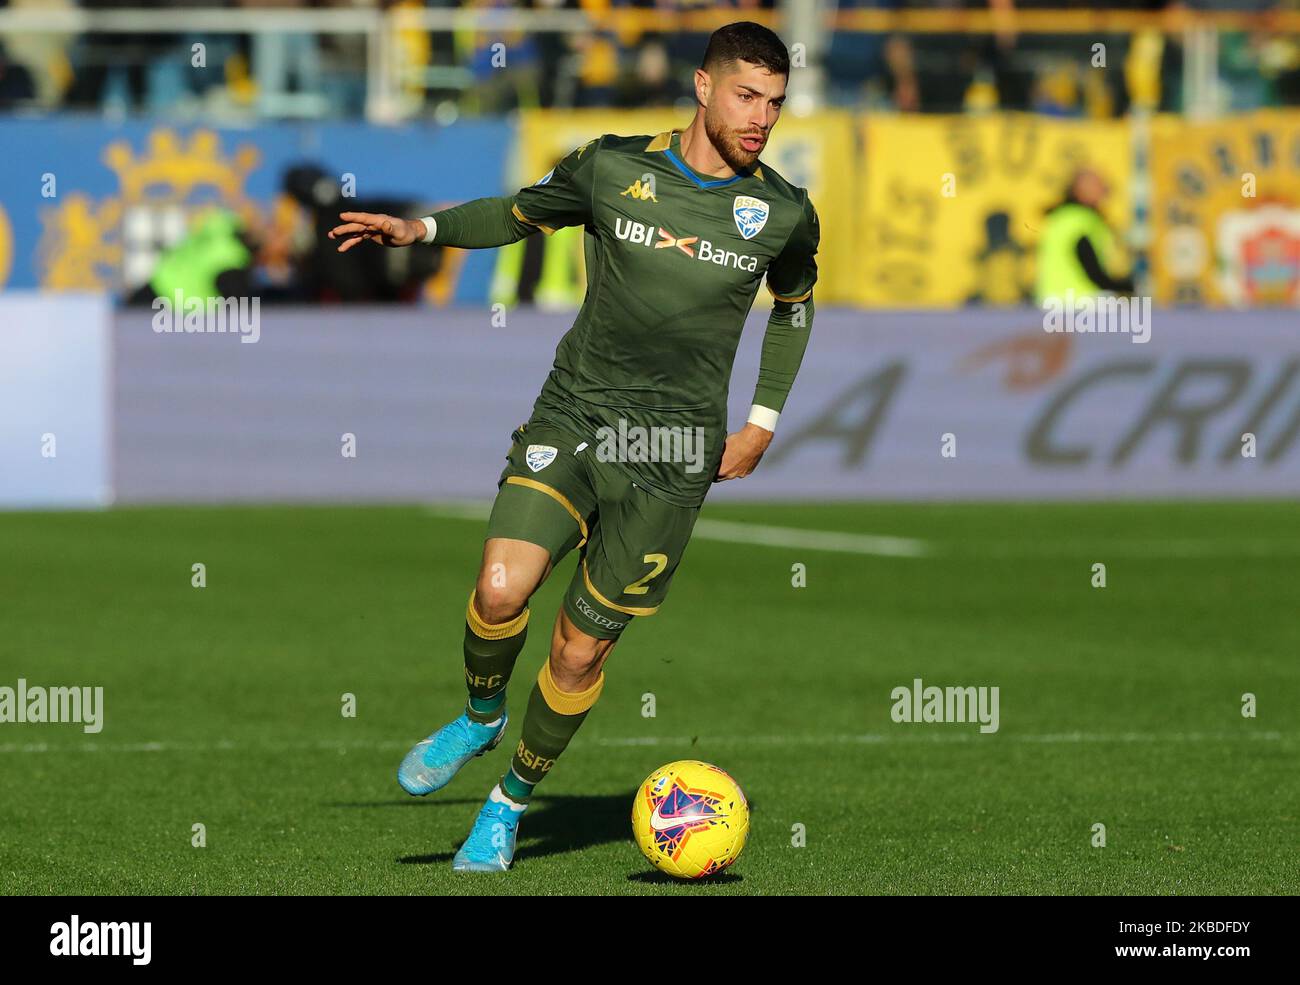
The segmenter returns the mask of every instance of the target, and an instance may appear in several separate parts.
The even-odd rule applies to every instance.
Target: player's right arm
[[[490,248],[515,242],[539,230],[549,235],[559,227],[592,224],[593,164],[600,137],[567,154],[542,180],[510,196],[475,199],[419,219],[405,219],[384,215],[348,212],[339,214],[343,222],[328,233],[330,239],[342,240],[337,251],[344,252],[366,239],[389,247],[405,247],[419,242],[463,248]]]

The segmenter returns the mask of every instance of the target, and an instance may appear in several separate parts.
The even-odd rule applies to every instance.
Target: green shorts
[[[487,537],[518,539],[539,545],[549,552],[553,567],[573,548],[579,549],[579,562],[562,603],[571,621],[585,633],[600,639],[617,639],[632,617],[653,615],[663,602],[692,532],[700,508],[673,505],[646,492],[616,463],[600,461],[594,445],[543,422],[531,421],[516,430],[488,525]]]

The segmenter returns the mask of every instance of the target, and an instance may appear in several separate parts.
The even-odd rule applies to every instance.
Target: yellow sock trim
[[[596,702],[603,688],[604,678],[603,670],[594,684],[584,692],[565,692],[560,690],[550,674],[549,660],[543,663],[538,679],[540,690],[548,706],[558,714],[575,715],[589,710]]]
[[[528,621],[530,610],[527,606],[520,615],[505,623],[499,624],[491,624],[484,621],[478,614],[474,605],[477,590],[473,590],[468,603],[466,618],[469,626],[476,636],[486,640],[498,640],[514,636],[523,631]]]

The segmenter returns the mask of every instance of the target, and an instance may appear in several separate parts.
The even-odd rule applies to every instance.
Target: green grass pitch
[[[394,769],[407,747],[460,710],[463,610],[481,549],[483,524],[416,507],[151,509],[0,515],[0,685],[103,685],[106,726],[97,736],[67,724],[0,724],[0,891],[7,893],[468,893],[896,893],[1263,894],[1300,892],[1300,578],[1300,513],[1292,502],[1233,504],[707,506],[706,519],[918,539],[927,554],[907,558],[696,538],[660,614],[635,621],[609,661],[604,695],[524,817],[515,870],[498,876],[454,875],[449,861],[513,748],[572,557],[533,600],[533,625],[510,692],[514,716],[503,748],[470,764],[440,795],[411,799],[395,784]],[[739,862],[717,882],[678,885],[650,870],[629,837],[633,788],[658,765],[681,757],[712,761],[735,775],[753,803],[751,840]],[[973,725],[893,723],[890,690],[919,677],[933,685],[998,685],[1001,729],[982,736]],[[190,587],[192,563],[206,564],[207,588]],[[1107,587],[1091,587],[1095,562],[1106,563]],[[194,823],[206,825],[207,847],[190,846]],[[341,716],[343,694],[356,695],[356,718]],[[1256,695],[1257,717],[1242,717],[1244,693]],[[794,564],[806,564],[806,588],[791,585]],[[1096,823],[1105,824],[1106,847],[1092,847]],[[644,694],[654,694],[655,717],[642,716]]]

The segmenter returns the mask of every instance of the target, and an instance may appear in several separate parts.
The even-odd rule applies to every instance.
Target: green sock
[[[535,785],[524,781],[512,769],[503,776],[500,784],[504,793],[511,799],[519,803],[527,803]]]
[[[517,658],[526,640],[529,609],[525,608],[517,617],[505,623],[489,624],[482,619],[475,607],[475,593],[471,593],[466,613],[466,626],[464,640],[465,677],[469,696],[466,713],[471,720],[486,724],[496,720],[505,701],[507,683]]]
[[[496,721],[500,716],[500,711],[505,706],[506,695],[504,689],[496,695],[490,698],[481,698],[471,695],[468,702],[467,713],[476,721],[482,720],[484,724]]]
[[[603,686],[603,672],[585,692],[561,692],[552,679],[547,661],[543,666],[529,699],[521,738],[511,763],[511,770],[503,779],[502,788],[511,798],[524,802],[567,746],[598,698]]]

